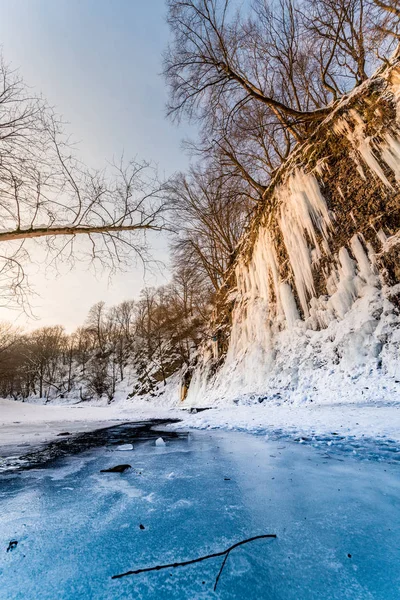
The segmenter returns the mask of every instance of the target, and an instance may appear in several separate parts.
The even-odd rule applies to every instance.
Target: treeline
[[[84,324],[71,334],[67,334],[61,325],[42,327],[32,332],[26,333],[17,330],[10,325],[2,325],[0,329],[0,396],[23,400],[32,396],[48,400],[68,396],[85,400],[102,397],[112,401],[118,384],[129,375],[130,387],[127,391],[134,395],[161,393],[169,376],[189,363],[190,357],[204,334],[203,327],[208,310],[207,291],[196,273],[188,269],[176,269],[171,284],[161,287],[144,289],[139,300],[126,301],[108,309],[103,301],[92,306]]]

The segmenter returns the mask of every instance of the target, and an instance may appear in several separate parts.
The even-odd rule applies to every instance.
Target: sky
[[[169,39],[164,0],[0,0],[0,41],[5,62],[19,69],[28,84],[44,95],[69,124],[68,130],[79,143],[79,153],[90,167],[103,167],[106,162],[122,155],[154,161],[162,174],[169,175],[188,166],[188,159],[181,148],[181,140],[189,133],[189,126],[178,127],[165,118],[166,87],[162,75],[162,56]],[[164,284],[168,277],[168,268],[147,275],[144,283],[142,267],[138,266],[109,280],[108,273],[96,274],[84,265],[77,265],[73,271],[57,278],[44,274],[42,265],[35,270],[32,265],[32,281],[39,295],[31,299],[36,321],[30,321],[22,314],[0,308],[0,320],[8,320],[30,328],[61,323],[70,331],[83,322],[90,307],[100,299],[110,305],[138,296],[144,284]],[[154,242],[154,256],[158,259],[167,257],[167,240],[159,236]]]

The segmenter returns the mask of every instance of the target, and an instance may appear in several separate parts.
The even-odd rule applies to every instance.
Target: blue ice
[[[294,600],[398,600],[400,596],[400,492],[399,465],[391,462],[365,461],[329,450],[283,440],[270,440],[244,433],[213,431],[203,431],[156,446],[154,440],[136,443],[132,451],[121,452],[109,445],[54,461],[45,467],[2,476],[0,480],[0,599],[5,600],[35,600],[200,599],[204,598]],[[259,540],[236,549],[229,556],[215,593],[212,589],[223,558],[213,559],[194,565],[112,580],[111,576],[128,570],[191,559],[223,550],[243,538],[275,532],[277,540]],[[122,462],[131,464],[133,468],[122,474],[99,472]],[[6,552],[11,539],[19,543],[12,551]]]

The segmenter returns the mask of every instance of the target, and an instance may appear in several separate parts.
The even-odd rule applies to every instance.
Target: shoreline
[[[366,440],[400,445],[400,401],[368,403],[344,403],[295,405],[287,403],[266,403],[255,405],[228,405],[215,407],[192,414],[183,408],[155,406],[150,404],[120,403],[106,406],[80,405],[43,405],[0,399],[0,458],[23,455],[35,448],[61,439],[60,434],[67,432],[72,435],[87,433],[119,425],[146,421],[178,419],[179,422],[168,425],[167,429],[178,431],[182,429],[240,431],[258,435],[284,437],[301,443],[315,439],[338,440]]]
[[[26,449],[53,441],[63,432],[74,434],[93,431],[124,423],[176,418],[180,418],[180,411],[168,408],[119,405],[96,406],[86,405],[43,405],[4,399],[0,399],[0,456],[4,457],[5,453],[17,451],[21,452]]]

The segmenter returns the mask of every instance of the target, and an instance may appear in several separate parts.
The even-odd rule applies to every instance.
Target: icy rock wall
[[[246,238],[242,240],[229,282],[226,304],[229,323],[222,326],[219,314],[212,325],[220,340],[224,337],[227,350],[218,353],[205,342],[192,378],[187,403],[197,405],[226,400],[259,401],[263,398],[294,401],[363,400],[399,393],[400,375],[399,361],[400,333],[399,305],[400,283],[400,66],[394,65],[368,82],[341,103],[308,142],[295,152],[273,182]]]

